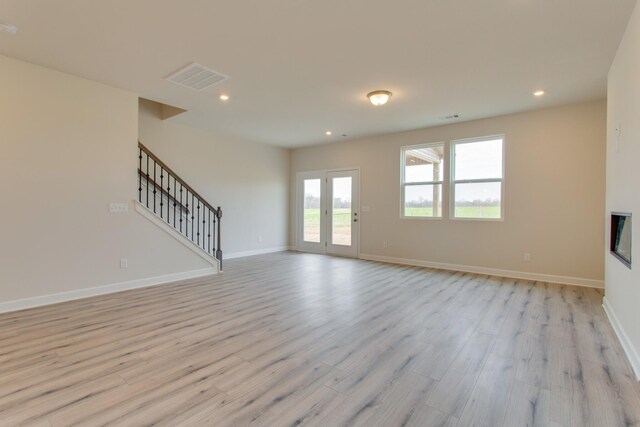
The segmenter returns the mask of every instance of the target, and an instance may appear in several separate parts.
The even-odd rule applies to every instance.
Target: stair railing
[[[215,208],[146,147],[139,141],[138,192],[138,201],[152,211],[170,226],[189,239],[207,253],[219,261],[220,269],[222,269],[221,228],[222,211],[220,207]]]

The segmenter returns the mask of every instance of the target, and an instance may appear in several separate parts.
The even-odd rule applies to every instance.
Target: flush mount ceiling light
[[[382,90],[377,90],[367,94],[367,97],[374,106],[379,106],[383,105],[387,103],[392,94],[390,91]]]
[[[327,131],[326,130],[325,135],[330,136],[332,135],[332,131]]]
[[[543,90],[539,90],[534,92],[534,96],[539,97],[543,96],[545,93],[545,91]]]
[[[0,32],[2,32],[7,33],[11,35],[15,35],[16,34],[18,29],[15,25],[3,22],[0,22]]]
[[[221,94],[219,97],[220,100],[225,101],[229,100],[230,99],[229,95],[225,94]]]

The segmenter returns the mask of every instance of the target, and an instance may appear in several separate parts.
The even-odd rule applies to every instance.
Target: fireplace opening
[[[632,258],[631,254],[632,232],[632,220],[631,213],[611,212],[611,238],[610,251],[612,255],[622,262],[626,266],[631,269]]]

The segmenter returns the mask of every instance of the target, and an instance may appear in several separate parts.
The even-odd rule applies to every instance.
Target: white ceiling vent
[[[167,77],[166,80],[194,90],[201,91],[213,85],[221,82],[229,78],[229,77],[197,63],[193,63]]]

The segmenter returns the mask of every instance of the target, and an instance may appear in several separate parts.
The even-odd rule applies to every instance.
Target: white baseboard
[[[201,269],[129,281],[95,287],[76,290],[54,294],[40,296],[5,302],[0,302],[0,313],[10,312],[68,301],[133,289],[165,284],[172,283],[177,281],[201,277],[216,274],[218,271],[216,267]]]
[[[498,269],[482,267],[417,260],[365,254],[360,254],[360,259],[390,263],[432,268],[446,270],[466,272],[489,275],[527,280],[542,281],[546,282],[596,288],[604,288],[604,281],[599,280],[552,275],[515,271]]]
[[[219,263],[217,259],[209,255],[196,244],[169,225],[141,203],[136,200],[134,202],[135,210],[151,222],[157,226],[195,254],[219,270]]]
[[[640,381],[640,355],[631,342],[619,321],[606,297],[603,300],[603,307],[616,334],[620,342],[638,381]]]
[[[226,254],[223,253],[223,260],[230,259],[259,255],[287,251],[291,248],[287,246],[279,246],[275,247],[253,250],[247,251],[237,252]]]

